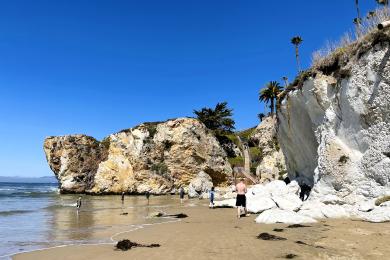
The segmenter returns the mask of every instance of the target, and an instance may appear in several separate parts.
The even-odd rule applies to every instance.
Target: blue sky
[[[129,1],[28,1],[0,1],[0,176],[42,176],[51,174],[43,153],[42,144],[45,136],[84,133],[100,139],[109,134],[145,121],[156,121],[183,116],[192,116],[192,110],[207,106],[213,106],[218,102],[227,101],[233,109],[237,128],[242,129],[254,126],[258,123],[256,115],[264,110],[257,97],[258,90],[269,80],[278,80],[285,75],[293,79],[296,71],[294,51],[289,39],[298,33],[304,40],[301,49],[303,67],[309,67],[311,53],[324,45],[327,40],[336,40],[346,31],[353,27],[352,21],[356,14],[354,0],[309,1],[305,0],[285,1],[214,1],[210,0],[184,1]],[[361,1],[362,14],[376,7],[374,0]]]

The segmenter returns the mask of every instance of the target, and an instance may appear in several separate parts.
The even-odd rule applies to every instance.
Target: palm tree
[[[274,81],[270,81],[265,87],[266,88],[261,89],[259,93],[259,100],[265,102],[266,104],[270,103],[271,116],[272,115],[274,114],[275,100],[277,99],[277,95],[281,92],[282,88],[278,82]]]
[[[283,77],[282,78],[285,84],[285,88],[289,87],[288,86],[288,77],[285,76]]]
[[[257,115],[259,120],[260,120],[261,123],[262,121],[265,116],[265,114],[264,113],[260,113]]]
[[[388,0],[376,0],[376,2],[380,5],[387,7],[388,5]]]
[[[297,63],[298,73],[302,70],[301,69],[299,57],[299,46],[303,41],[301,37],[300,36],[296,36],[291,39],[291,43],[295,46],[295,51]]]
[[[235,122],[232,118],[233,113],[231,112],[234,110],[227,108],[227,102],[217,103],[214,109],[212,108],[203,108],[200,110],[193,110],[194,114],[197,116],[198,120],[204,123],[206,127],[217,132],[232,132],[235,128]]]

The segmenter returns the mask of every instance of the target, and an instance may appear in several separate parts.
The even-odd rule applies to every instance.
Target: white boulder
[[[247,202],[247,208],[248,212],[255,213],[260,213],[266,210],[277,207],[275,203],[271,198],[267,197],[259,197],[261,198],[256,198],[248,199]]]
[[[278,180],[277,180],[270,182],[265,185],[265,190],[269,193],[273,195],[285,194],[288,193],[287,187],[284,181]]]
[[[336,205],[341,205],[345,204],[345,201],[336,195],[332,194],[328,194],[324,196],[319,200],[323,203],[329,205],[327,204]]]
[[[235,204],[236,200],[234,199],[226,199],[228,200],[216,201],[214,203],[214,207],[218,208],[218,207],[222,208],[227,207],[235,207]]]
[[[368,212],[374,209],[375,207],[375,201],[373,200],[369,200],[367,201],[363,201],[358,204],[358,210],[364,212]]]
[[[256,223],[272,224],[276,223],[297,224],[308,223],[312,223],[316,222],[316,220],[310,217],[304,216],[293,211],[283,210],[276,208],[272,209],[270,209],[265,211],[258,216],[255,220]]]
[[[280,209],[294,211],[298,211],[302,205],[302,201],[301,200],[297,195],[293,194],[285,194],[283,195],[277,195],[272,197],[273,200],[277,205]]]
[[[380,203],[380,207],[390,207],[390,201],[386,201],[388,202],[385,202],[381,204]]]
[[[288,184],[287,185],[287,191],[289,194],[293,194],[298,195],[300,194],[301,189],[297,181],[294,180],[292,181]]]
[[[325,217],[330,218],[346,218],[350,217],[350,215],[342,206],[336,205],[324,205],[321,207],[321,211]]]
[[[361,212],[359,213],[359,217],[366,221],[373,222],[377,223],[390,221],[390,209],[386,207],[375,207],[372,211],[368,212]]]
[[[305,216],[315,219],[320,219],[325,218],[324,214],[322,213],[321,209],[315,208],[311,209],[307,209],[298,211],[299,214]]]
[[[325,217],[321,210],[321,207],[326,206],[321,202],[313,200],[304,201],[298,213],[302,215],[306,216],[316,219],[326,218]]]

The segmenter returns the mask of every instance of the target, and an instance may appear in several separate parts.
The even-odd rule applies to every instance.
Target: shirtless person
[[[236,200],[236,204],[238,211],[237,210],[238,214],[237,217],[240,218],[241,216],[241,207],[243,207],[245,212],[245,216],[247,214],[246,203],[246,198],[245,193],[246,195],[247,190],[246,186],[243,181],[243,178],[241,178],[239,183],[236,186],[237,195]]]

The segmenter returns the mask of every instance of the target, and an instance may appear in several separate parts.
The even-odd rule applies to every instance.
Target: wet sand
[[[132,232],[122,233],[111,238],[116,241],[126,238],[138,243],[147,244],[157,243],[162,246],[158,248],[135,248],[125,252],[114,249],[114,244],[69,246],[24,253],[13,256],[13,259],[142,259],[263,259],[286,259],[288,254],[295,259],[390,259],[390,223],[369,223],[356,220],[324,220],[314,224],[306,224],[311,227],[288,228],[286,224],[265,225],[254,223],[255,215],[237,220],[235,209],[208,209],[206,205],[191,207],[179,206],[167,209],[167,214],[184,213],[190,216],[176,222],[145,226]],[[258,239],[257,235],[264,232],[288,239],[283,241],[267,241]],[[108,231],[105,235],[110,238],[113,234]],[[272,230],[276,229],[283,229],[280,233]]]

